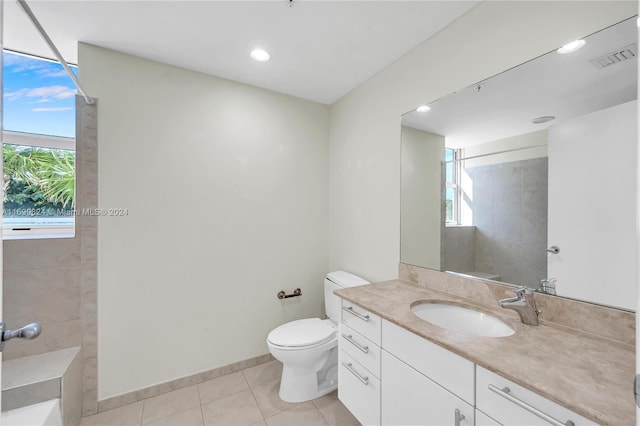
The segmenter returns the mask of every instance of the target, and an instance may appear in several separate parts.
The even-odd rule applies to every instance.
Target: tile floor
[[[278,395],[279,383],[282,367],[280,361],[273,361],[253,367],[215,379],[91,416],[82,419],[81,426],[103,425],[108,426],[139,426],[143,425],[188,426],[214,425],[227,426],[274,426],[279,425],[306,426],[324,425],[339,426],[356,426],[358,422],[337,398],[336,392],[314,400],[302,403],[287,403],[280,400]]]

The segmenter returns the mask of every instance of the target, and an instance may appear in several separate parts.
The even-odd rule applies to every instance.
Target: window
[[[3,239],[32,238],[73,237],[75,233],[75,136],[75,88],[59,63],[4,50],[3,119],[4,123],[3,142],[4,191],[3,210]]]
[[[460,224],[460,201],[461,196],[460,177],[460,164],[459,160],[461,157],[460,149],[445,148],[445,198],[446,210],[445,221],[447,225],[456,225]]]

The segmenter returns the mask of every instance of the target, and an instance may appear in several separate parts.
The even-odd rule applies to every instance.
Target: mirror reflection
[[[554,51],[405,114],[402,118],[401,262],[534,288],[549,293],[633,310],[636,298],[635,273],[635,213],[637,129],[637,26],[635,17],[584,38],[578,49]]]

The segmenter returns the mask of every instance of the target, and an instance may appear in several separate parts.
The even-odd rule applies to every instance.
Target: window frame
[[[449,148],[445,147],[445,159],[447,149],[453,153],[453,159],[445,162],[445,189],[453,189],[454,194],[452,201],[452,220],[449,222],[445,216],[445,226],[457,226],[461,225],[461,207],[460,209],[462,198],[461,177],[461,170],[460,163],[462,156],[462,149],[458,148]],[[451,182],[446,179],[446,166],[448,163],[452,163],[452,180]],[[446,195],[445,197],[445,203],[446,201]]]
[[[76,139],[67,137],[55,136],[4,130],[2,133],[2,144],[36,147],[42,148],[67,150],[76,152]],[[74,238],[76,224],[74,219],[74,225],[31,225],[28,229],[13,225],[5,227],[3,214],[2,221],[2,239],[6,240],[60,238]],[[75,163],[75,177],[77,183],[77,156]]]

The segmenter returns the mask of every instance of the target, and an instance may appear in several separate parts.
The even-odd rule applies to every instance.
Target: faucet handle
[[[528,287],[524,286],[521,286],[517,287],[512,290],[516,295],[518,298],[522,298],[527,292],[529,290]]]

